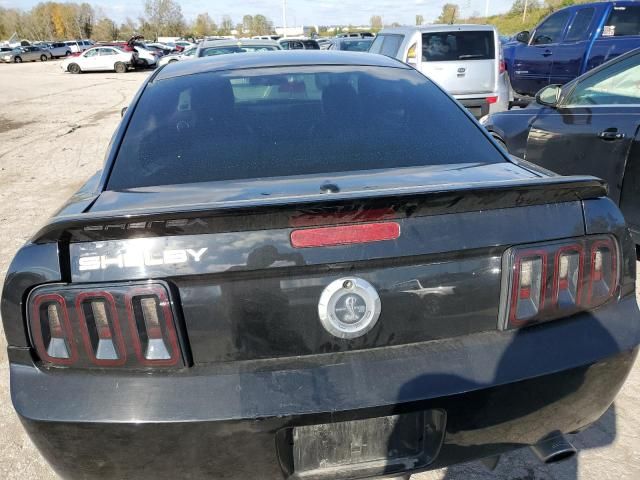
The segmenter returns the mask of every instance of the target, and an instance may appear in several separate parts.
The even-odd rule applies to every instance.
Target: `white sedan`
[[[114,71],[118,73],[123,73],[127,71],[130,66],[134,65],[134,54],[130,52],[126,52],[116,47],[110,46],[96,47],[87,50],[78,56],[70,57],[64,60],[61,65],[62,70],[72,73],[79,73],[87,71]]]
[[[158,63],[158,66],[161,66],[178,61],[184,60],[191,59],[195,58],[195,54],[197,49],[195,46],[191,48],[187,49],[182,52],[172,54],[161,57]]]

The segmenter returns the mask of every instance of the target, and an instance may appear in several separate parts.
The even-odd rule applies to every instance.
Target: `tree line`
[[[525,30],[529,30],[536,26],[542,19],[557,10],[572,5],[582,3],[590,3],[597,0],[515,0],[512,5],[509,11],[503,14],[495,15],[487,17],[481,16],[479,12],[475,12],[467,17],[460,16],[460,6],[454,3],[448,3],[443,6],[442,11],[434,23],[447,24],[457,23],[476,24],[494,24],[501,34],[513,34]]]
[[[150,40],[161,36],[180,36],[197,38],[216,35],[230,35],[235,29],[243,36],[264,35],[272,33],[274,28],[273,22],[263,15],[244,15],[241,22],[237,23],[228,15],[222,15],[217,22],[208,12],[203,12],[190,22],[185,19],[179,3],[175,0],[146,0],[142,12],[136,19],[128,18],[119,24],[110,18],[99,8],[92,7],[89,3],[61,2],[42,2],[27,11],[14,8],[0,8],[0,39],[7,39],[16,33],[20,39],[41,40],[63,40],[85,38],[108,41],[125,40],[138,33]],[[515,0],[507,13],[485,17],[476,12],[466,17],[461,16],[459,4],[446,3],[434,23],[457,23],[494,24],[502,34],[511,34],[532,28],[544,17],[556,10],[577,3],[587,3],[592,0]],[[370,20],[371,31],[377,32],[385,26],[381,15],[373,15]],[[423,25],[424,15],[416,15],[416,25]],[[320,27],[319,35],[330,35],[326,27]],[[339,28],[336,32],[350,29]],[[397,22],[389,26],[400,26]]]
[[[508,12],[485,17],[478,12],[474,12],[470,15],[465,17],[460,14],[461,10],[459,5],[455,3],[446,3],[438,16],[432,23],[439,24],[488,24],[495,25],[501,34],[513,34],[525,30],[529,30],[535,26],[545,17],[557,10],[577,3],[590,3],[598,0],[515,0]],[[383,18],[379,15],[372,15],[370,21],[371,31],[378,31],[383,28]],[[419,26],[425,24],[425,17],[418,13],[415,17],[415,24]],[[400,26],[395,23],[389,26]]]
[[[42,2],[27,11],[15,8],[0,8],[0,40],[6,40],[16,33],[19,38],[37,41],[48,40],[90,39],[105,41],[126,40],[137,33],[148,39],[154,39],[160,36],[170,36],[199,37],[217,35],[231,35],[232,30],[237,30],[244,36],[270,34],[273,30],[273,23],[262,14],[243,16],[241,23],[235,23],[229,15],[222,15],[217,23],[207,12],[200,13],[192,22],[186,21],[179,3],[174,0],[146,0],[141,15],[137,19],[128,18],[119,23],[110,18],[99,8],[94,8],[89,3],[61,2]]]

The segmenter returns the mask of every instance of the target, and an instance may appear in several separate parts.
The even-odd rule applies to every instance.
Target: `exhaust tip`
[[[531,446],[531,449],[541,462],[548,464],[557,463],[568,459],[576,455],[577,451],[576,449],[563,434],[558,434],[547,438],[534,445]]]

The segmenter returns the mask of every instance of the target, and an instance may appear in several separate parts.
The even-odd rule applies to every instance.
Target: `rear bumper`
[[[461,104],[471,112],[473,116],[477,119],[489,114],[490,110],[490,105],[487,101],[488,94],[486,97],[470,98],[456,98]]]
[[[64,478],[264,478],[282,478],[288,445],[277,447],[278,432],[297,426],[359,419],[435,409],[447,412],[442,447],[429,469],[492,455],[534,443],[552,432],[569,433],[591,424],[608,408],[633,365],[640,339],[638,311],[635,298],[629,297],[598,312],[516,332],[490,332],[402,347],[287,361],[281,364],[245,362],[227,366],[197,367],[170,375],[118,374],[98,372],[89,375],[66,371],[43,371],[28,363],[27,350],[10,349],[12,400],[30,436],[50,464]]]

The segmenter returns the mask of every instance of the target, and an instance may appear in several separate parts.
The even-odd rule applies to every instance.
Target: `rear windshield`
[[[416,70],[399,68],[327,66],[306,66],[202,73],[154,81],[148,84],[136,106],[113,168],[108,187],[113,190],[158,185],[327,173],[425,165],[468,163],[497,163],[505,160],[459,106]]]
[[[241,46],[235,45],[231,46],[221,46],[201,48],[200,57],[212,56],[219,55],[235,53],[257,52],[262,51],[271,51],[278,50],[278,47],[271,45],[243,45]]]
[[[357,51],[364,52],[368,51],[372,43],[372,40],[350,40],[339,42],[339,45],[340,50],[349,51]]]
[[[495,54],[494,35],[492,31],[460,31],[458,32],[448,32],[426,33],[422,34],[422,61],[428,61],[482,60],[495,59]]]

